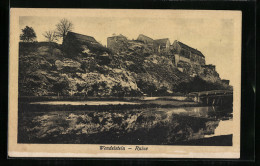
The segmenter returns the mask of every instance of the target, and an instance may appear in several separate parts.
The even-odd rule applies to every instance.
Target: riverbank
[[[93,98],[95,97],[87,98],[79,98],[62,97],[57,99],[56,97],[25,97],[19,98],[19,111],[59,111],[82,110],[123,110],[132,109],[155,108],[162,108],[195,107],[202,106],[201,104],[191,101],[186,101],[183,96],[174,96],[176,97],[170,96],[165,96],[161,97],[135,97],[117,98],[113,97],[105,98]],[[78,99],[80,100],[74,100]]]
[[[146,100],[154,100],[158,99],[165,100],[171,99],[172,100],[183,100],[187,97],[182,94],[180,94],[178,93],[173,96],[155,96],[151,97],[145,96],[127,97],[119,97],[111,96],[101,97],[83,96],[19,96],[19,98],[18,98],[20,102],[29,102],[46,101],[114,101],[127,101]]]

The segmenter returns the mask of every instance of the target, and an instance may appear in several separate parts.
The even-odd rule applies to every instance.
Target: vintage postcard
[[[241,51],[241,29],[242,15],[241,11],[202,10],[164,10],[78,9],[58,9],[10,8],[10,15],[9,92],[9,110],[8,153],[9,157],[75,157],[132,158],[240,158],[240,153]]]

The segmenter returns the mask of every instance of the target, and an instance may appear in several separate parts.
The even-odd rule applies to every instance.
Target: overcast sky
[[[214,64],[222,79],[230,79],[232,85],[232,79],[229,73],[235,72],[231,65],[234,48],[234,24],[232,19],[194,18],[179,18],[175,16],[174,18],[169,17],[161,18],[133,17],[130,16],[126,17],[94,17],[92,15],[89,17],[71,17],[66,16],[65,18],[69,20],[73,23],[73,31],[82,34],[92,36],[103,45],[107,45],[107,37],[112,36],[113,33],[125,35],[128,39],[136,39],[140,33],[155,39],[166,38],[170,39],[171,45],[176,39],[188,45],[201,51],[205,56],[207,64]],[[51,30],[55,30],[57,24],[62,17],[26,16],[22,16],[19,20],[20,30],[26,26],[33,27],[36,33],[38,41],[46,41],[42,34],[46,31]]]

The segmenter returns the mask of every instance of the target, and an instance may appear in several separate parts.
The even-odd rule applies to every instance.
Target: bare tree
[[[64,18],[65,19],[61,19],[59,23],[56,25],[57,30],[57,34],[60,38],[61,36],[63,40],[64,38],[67,34],[69,30],[70,32],[73,28],[73,24],[68,20]]]
[[[57,32],[53,31],[44,31],[46,32],[42,35],[47,39],[48,42],[54,42],[58,40],[58,37]]]

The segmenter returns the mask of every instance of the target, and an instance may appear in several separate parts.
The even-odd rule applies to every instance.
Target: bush
[[[222,90],[227,89],[224,86],[216,82],[215,83],[209,82],[208,82],[204,80],[198,76],[197,76],[193,78],[194,79],[188,82],[183,82],[178,85],[174,90],[175,91],[186,93],[195,92],[203,91],[216,90]]]
[[[153,84],[148,82],[142,81],[144,80],[139,80],[138,82],[137,80],[137,85],[139,89],[143,92],[147,94],[152,94],[150,93],[155,94],[156,94],[157,90],[156,86]]]
[[[58,97],[60,94],[65,94],[62,92],[66,91],[69,86],[68,82],[64,80],[62,80],[62,81],[54,83],[52,89],[56,94],[57,92]]]

